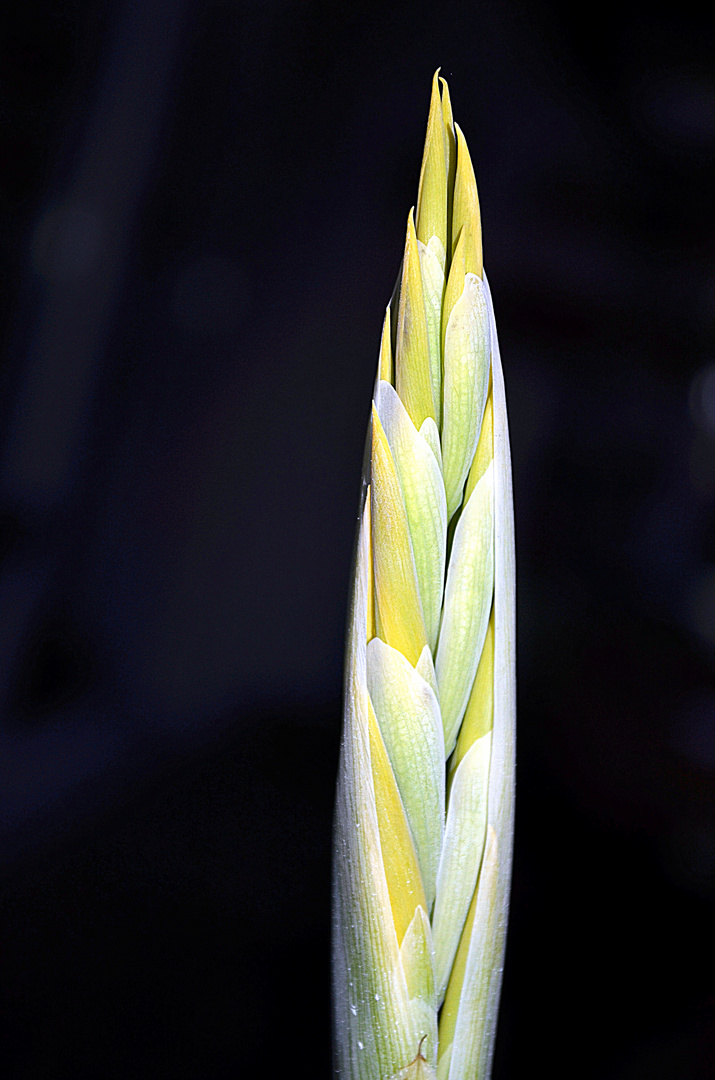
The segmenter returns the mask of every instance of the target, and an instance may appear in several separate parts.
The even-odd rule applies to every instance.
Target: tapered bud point
[[[511,470],[503,377],[489,286],[483,272],[479,204],[474,173],[464,137],[454,124],[449,89],[434,75],[416,215],[410,212],[401,270],[384,322],[363,475],[362,500],[346,659],[343,730],[336,809],[333,943],[336,1071],[341,1080],[489,1080],[504,951],[513,828],[515,588]]]
[[[412,211],[408,220],[399,303],[395,368],[395,385],[411,419],[418,430],[427,416],[436,417],[433,396],[428,334],[420,259]]]
[[[377,381],[383,380],[394,385],[393,376],[393,364],[391,334],[391,318],[390,307],[387,306],[383,327],[380,349]]]
[[[447,182],[448,170],[446,137],[442,102],[439,90],[438,70],[433,77],[430,108],[419,184],[417,218],[417,235],[422,242],[426,244],[432,236],[438,236],[446,252],[448,243],[447,224]]]
[[[482,238],[480,210],[475,175],[466,141],[459,126],[455,125],[457,141],[457,163],[453,202],[452,243],[454,248],[462,230],[468,226],[468,242],[464,254],[466,270],[482,277],[483,271]]]
[[[454,125],[450,94],[447,82],[442,76],[439,76],[439,82],[441,86],[442,104],[443,119],[446,130],[450,130],[454,136]],[[442,69],[438,69],[437,74]]]
[[[445,132],[445,141],[447,158],[448,228],[448,242],[447,251],[451,253],[453,232],[453,198],[455,181],[457,153],[456,137],[450,95],[448,85],[445,79],[440,78],[442,90],[442,107]]]

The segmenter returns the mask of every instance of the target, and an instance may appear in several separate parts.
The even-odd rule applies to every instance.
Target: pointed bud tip
[[[448,167],[443,114],[443,105],[440,93],[439,74],[440,68],[433,75],[428,121],[419,182],[416,219],[417,235],[426,244],[434,234],[438,236],[446,249],[447,242],[447,183]]]

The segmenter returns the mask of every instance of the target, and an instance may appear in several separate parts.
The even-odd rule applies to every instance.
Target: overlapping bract
[[[463,134],[453,123],[447,84],[435,74],[415,219],[410,212],[398,298],[386,314],[371,419],[368,465],[360,517],[346,663],[344,727],[336,809],[334,872],[334,987],[336,1063],[341,1080],[486,1080],[491,1068],[506,924],[512,843],[514,736],[514,566],[511,479],[504,387],[490,295],[483,273],[480,217],[475,178]]]

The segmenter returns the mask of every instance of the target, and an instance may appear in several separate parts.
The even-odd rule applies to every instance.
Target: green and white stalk
[[[504,952],[512,854],[515,732],[515,575],[511,471],[504,385],[490,292],[482,268],[481,222],[474,173],[464,137],[453,121],[447,84],[435,74],[415,219],[410,212],[398,295],[386,312],[368,439],[346,656],[344,719],[335,821],[333,978],[336,1067],[340,1080],[488,1080],[491,1071]]]

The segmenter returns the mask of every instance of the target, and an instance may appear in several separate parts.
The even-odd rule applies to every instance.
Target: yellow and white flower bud
[[[340,1080],[488,1080],[493,1052],[505,939],[512,850],[515,701],[514,648],[514,557],[511,476],[504,385],[490,293],[482,267],[482,238],[476,182],[464,135],[454,124],[447,85],[435,74],[415,220],[409,217],[399,294],[385,316],[372,412],[347,643],[344,716],[335,822],[333,970],[336,1066]]]

